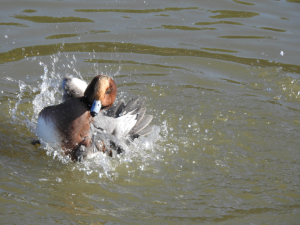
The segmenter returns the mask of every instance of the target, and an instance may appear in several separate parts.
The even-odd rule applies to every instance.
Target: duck
[[[120,100],[117,104],[113,106],[117,92],[117,86],[112,78],[106,75],[96,75],[87,86],[85,81],[69,76],[63,79],[61,87],[63,90],[63,100],[61,104],[45,107],[39,114],[37,124],[38,137],[43,141],[48,143],[52,146],[62,148],[65,154],[70,156],[73,161],[81,161],[85,159],[92,158],[95,153],[102,152],[113,157],[126,151],[130,142],[139,137],[150,134],[152,127],[148,126],[152,120],[153,116],[145,114],[147,108],[143,108],[145,98],[139,96],[132,99],[126,104],[124,100]]]

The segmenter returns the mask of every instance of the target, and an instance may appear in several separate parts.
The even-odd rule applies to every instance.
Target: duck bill
[[[101,107],[102,105],[100,100],[94,100],[93,105],[92,105],[90,113],[91,113],[92,117],[93,117],[97,116],[101,109]]]

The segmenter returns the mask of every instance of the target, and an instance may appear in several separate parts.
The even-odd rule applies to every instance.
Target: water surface
[[[299,1],[293,0],[239,1],[235,0],[195,1],[127,1],[1,1],[0,18],[0,124],[1,151],[0,166],[1,176],[0,197],[1,207],[0,220],[2,224],[203,224],[300,224],[300,185],[299,181],[300,157],[299,139],[300,125],[300,68]],[[63,77],[71,74],[88,82],[97,74],[107,74],[113,77],[118,86],[118,98],[127,100],[136,95],[147,96],[147,113],[154,115],[154,129],[148,137],[137,139],[126,155],[112,159],[100,155],[94,159],[83,163],[74,163],[60,154],[60,150],[43,145],[39,147],[30,144],[31,140],[36,138],[36,122],[38,113],[43,107],[61,102],[60,82]]]

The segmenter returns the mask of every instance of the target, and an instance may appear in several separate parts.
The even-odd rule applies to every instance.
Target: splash
[[[126,166],[127,167],[134,165],[135,169],[131,170],[145,170],[150,163],[155,159],[159,160],[160,158],[159,148],[156,143],[164,139],[167,134],[167,125],[165,121],[162,127],[154,126],[152,132],[146,137],[141,137],[135,140],[129,147],[125,154],[119,155],[114,158],[109,157],[99,152],[94,158],[75,165],[74,169],[84,172],[87,176],[97,173],[99,178],[107,178],[111,180],[116,179],[119,175],[116,171],[118,167]],[[39,112],[45,107],[50,105],[59,104],[62,98],[62,92],[60,89],[62,78],[66,75],[72,75],[77,78],[82,79],[80,72],[76,69],[77,61],[75,56],[70,57],[67,55],[62,55],[59,54],[51,56],[51,62],[44,62],[40,61],[39,64],[43,69],[43,73],[36,87],[32,87],[19,80],[19,86],[20,92],[18,95],[18,101],[12,111],[12,116],[16,118],[16,112],[23,96],[25,87],[30,87],[34,92],[35,97],[32,102],[32,115],[27,124],[36,135],[37,133],[36,125]],[[47,143],[42,143],[41,149],[45,150],[47,155],[55,160],[58,160],[64,164],[69,164],[73,163],[69,157],[64,155],[62,149],[50,147]],[[112,77],[120,74],[121,66],[119,66],[118,70],[113,72],[106,71],[107,67],[104,68],[104,72]],[[99,72],[96,68],[97,74],[103,74],[103,72]],[[58,60],[63,56],[64,60]],[[61,77],[60,73],[64,74]],[[70,71],[75,73],[71,74]]]
[[[19,80],[19,87],[20,93],[17,94],[18,101],[16,103],[14,108],[12,109],[11,110],[12,119],[15,120],[17,119],[16,114],[19,104],[21,103],[22,97],[24,93],[24,91],[27,85],[23,82],[24,81]]]
[[[48,70],[47,65],[46,65],[42,62],[40,62],[40,65],[43,66],[44,69],[44,73],[42,77],[42,82],[39,86],[40,92],[40,94],[36,95],[32,103],[33,103],[34,114],[33,115],[33,119],[37,119],[38,115],[39,112],[45,107],[49,105],[53,105],[55,103],[55,99],[54,95],[57,90],[50,90],[51,84],[52,79],[48,77]]]

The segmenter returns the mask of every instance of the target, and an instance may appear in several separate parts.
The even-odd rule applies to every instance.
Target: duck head
[[[95,117],[101,110],[106,109],[112,106],[115,100],[117,91],[117,87],[115,83],[109,76],[105,75],[97,75],[97,76],[93,78],[93,79],[85,90],[84,95],[92,106],[90,112],[92,117]]]

